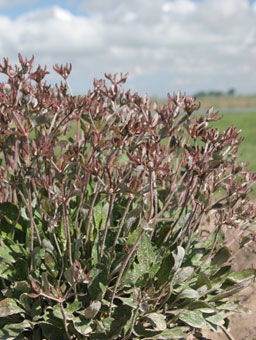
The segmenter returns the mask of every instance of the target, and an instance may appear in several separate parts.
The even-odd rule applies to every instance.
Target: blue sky
[[[233,87],[240,93],[256,93],[256,2],[247,0],[116,0],[66,0],[60,1],[40,0],[0,0],[0,61],[4,57],[8,57],[12,63],[16,62],[19,51],[24,56],[29,58],[34,53],[36,64],[46,64],[52,73],[48,78],[50,82],[58,82],[59,78],[52,71],[52,64],[71,62],[73,69],[70,81],[74,92],[84,93],[92,86],[93,78],[102,78],[105,72],[129,72],[127,87],[142,93],[146,92],[152,95],[165,96],[167,92],[176,92],[180,90],[192,94],[201,90],[217,90],[226,91]]]

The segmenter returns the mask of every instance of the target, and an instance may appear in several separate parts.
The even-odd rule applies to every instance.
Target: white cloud
[[[12,1],[8,0],[0,0],[0,8],[8,8],[13,7],[17,5],[23,5],[23,6],[34,2],[34,0],[10,0]]]
[[[234,87],[243,92],[256,90],[256,70],[255,66],[256,48],[256,4],[250,5],[248,0],[204,0],[197,2],[190,0],[128,0],[88,0],[80,2],[81,15],[77,16],[59,7],[55,6],[28,12],[13,20],[6,17],[0,17],[0,49],[6,53],[0,57],[8,56],[17,61],[17,52],[29,57],[34,54],[37,62],[51,64],[73,61],[73,81],[77,90],[95,76],[103,76],[104,72],[129,71],[134,87],[139,86],[138,90],[161,94],[174,90],[194,91],[205,88],[224,88]]]
[[[177,1],[178,0],[170,2],[165,2],[162,7],[163,11],[166,12],[172,12],[179,15],[185,15],[195,12],[197,6],[196,5],[194,2],[187,0],[181,0]]]

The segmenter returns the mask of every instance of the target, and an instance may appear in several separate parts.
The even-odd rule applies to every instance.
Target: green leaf
[[[53,340],[66,340],[67,338],[63,328],[62,330],[55,325],[47,322],[40,322],[40,326],[42,330],[43,336],[48,339]]]
[[[103,318],[101,319],[102,327],[103,328],[108,332],[109,332],[111,328],[111,323],[115,320],[111,317],[106,317],[108,318]]]
[[[84,336],[88,336],[93,330],[91,326],[92,324],[92,322],[88,320],[86,320],[81,317],[74,317],[73,315],[73,325],[76,331]]]
[[[13,204],[9,202],[3,202],[5,203],[0,203],[0,216],[1,214],[5,216],[12,221],[16,221],[19,215],[19,210],[16,205]]]
[[[30,314],[31,310],[31,304],[30,306],[31,300],[30,298],[29,298],[27,293],[22,293],[19,298],[19,302],[22,306],[26,312]]]
[[[212,297],[209,301],[216,301],[224,299],[233,295],[239,292],[250,285],[253,281],[254,280],[254,276],[250,276],[250,277],[233,285],[232,287],[225,290]]]
[[[38,246],[34,247],[34,248],[31,255],[33,258],[33,262],[35,266],[38,266],[41,262],[42,258],[41,260],[41,250],[39,246]],[[44,249],[43,251],[45,252]]]
[[[212,286],[210,281],[208,277],[205,273],[201,272],[198,275],[197,281],[196,286],[197,284],[197,288],[199,288],[205,285],[206,285],[209,290],[211,287]]]
[[[225,266],[223,267],[222,267],[212,276],[211,281],[212,286],[216,284],[217,283],[224,281],[226,277],[228,277],[229,274],[231,270],[231,266]]]
[[[94,319],[96,315],[97,315],[100,310],[101,306],[101,302],[97,300],[95,300],[90,303],[89,307],[86,308],[84,312],[85,318],[88,319]]]
[[[0,330],[0,339],[3,340],[13,340],[18,336],[25,330],[31,328],[31,327],[30,323],[26,320],[22,321],[24,322],[18,323],[7,324],[2,328]]]
[[[16,261],[16,260],[12,254],[12,252],[10,248],[5,246],[0,246],[0,260],[4,260],[7,263],[15,263]]]
[[[113,319],[114,319],[112,323],[111,322],[111,327],[109,335],[109,338],[113,337],[113,339],[115,338],[114,336],[118,335],[118,337],[121,333],[124,327],[128,322],[132,316],[131,308],[129,306],[125,305],[122,305],[117,307],[112,315]]]
[[[195,301],[189,304],[189,309],[192,310],[198,310],[203,313],[210,314],[214,313],[216,310],[217,309],[210,304],[204,301],[200,300],[197,301]]]
[[[52,116],[48,113],[44,114],[37,114],[33,120],[32,121],[32,126],[35,127],[39,126],[46,123],[50,121],[51,117]]]
[[[159,288],[174,274],[176,273],[179,268],[182,264],[184,258],[185,252],[184,248],[178,246],[176,250],[175,250],[165,258],[159,270],[156,275],[157,275],[158,280],[157,281],[157,287]],[[176,276],[175,275],[172,277],[174,278]]]
[[[246,236],[244,236],[241,241],[240,243],[242,247],[243,246],[252,241],[252,237]]]
[[[227,316],[226,314],[219,312],[218,313],[207,317],[206,318],[207,321],[213,323],[213,324],[221,326],[224,325],[224,320]]]
[[[184,289],[178,296],[178,299],[199,299],[199,297],[200,297],[198,292],[197,291],[193,289],[187,288],[188,289]]]
[[[43,309],[40,299],[36,299],[34,303],[32,304],[31,313],[33,320],[33,321],[37,321],[41,319],[42,317],[42,309]]]
[[[101,299],[104,294],[106,290],[107,278],[107,270],[108,268],[103,264],[99,264],[95,267],[94,267],[90,273],[90,277],[92,277],[92,281],[88,284],[88,291],[90,296],[92,300],[101,300]]]
[[[174,259],[174,265],[172,269],[172,272],[176,272],[181,266],[185,255],[185,251],[183,247],[179,246],[172,252],[172,255]]]
[[[166,329],[166,325],[165,316],[161,314],[157,313],[151,313],[144,316],[151,325],[155,331],[162,331]]]
[[[65,270],[64,275],[65,278],[72,288],[73,286],[74,288],[75,283],[74,276],[74,270],[73,266],[71,266]]]
[[[137,227],[133,232],[129,234],[128,244],[131,246],[133,246],[133,245],[137,239],[141,232],[141,228],[139,227]]]
[[[141,265],[137,263],[133,263],[133,268],[126,271],[126,272],[123,276],[121,280],[121,283],[126,283],[126,285],[134,285],[145,273],[142,266]]]
[[[42,242],[43,249],[44,247],[45,249],[51,251],[49,252],[53,252],[54,251],[54,247],[50,241],[49,239],[45,238],[44,238]]]
[[[130,235],[128,233],[128,232],[132,226],[138,219],[140,216],[142,212],[142,206],[140,205],[138,205],[135,209],[131,210],[127,215],[126,219],[125,220],[124,226],[123,228],[126,235],[127,237],[129,235],[129,240],[129,244],[133,244],[135,242],[131,240],[130,239]],[[142,231],[141,230],[140,231],[138,227],[138,232]]]
[[[120,297],[115,297],[118,299],[122,301],[124,305],[126,305],[132,307],[134,309],[136,309],[138,305],[139,304],[136,304],[132,298]]]
[[[15,272],[14,266],[10,264],[5,262],[0,259],[0,277],[4,279],[10,279],[10,278]]]
[[[198,328],[201,328],[206,325],[205,320],[203,317],[202,313],[200,311],[196,310],[197,311],[187,311],[179,316],[179,319],[184,322],[190,326]]]
[[[75,244],[75,248],[74,259],[78,259],[79,252],[81,245],[84,235],[82,232],[78,237]]]
[[[11,315],[20,313],[24,312],[24,310],[18,306],[14,299],[8,298],[6,298],[0,301],[0,317],[6,317]]]
[[[173,283],[174,285],[177,284],[184,282],[192,275],[194,271],[194,267],[190,266],[186,266],[188,267],[179,268],[177,271],[173,280]]]
[[[13,244],[15,243],[14,242],[9,239],[8,240],[9,242],[13,242],[10,246],[4,245],[5,246],[0,246],[0,260],[2,260],[6,262],[7,263],[14,263],[19,259],[25,255],[25,250],[22,246],[18,244]]]
[[[162,332],[161,333],[150,337],[150,339],[165,340],[179,339],[187,337],[187,336],[186,332],[190,331],[188,327],[176,327],[172,329],[166,329]]]
[[[139,246],[137,250],[137,254],[138,260],[140,264],[145,272],[149,272],[151,267],[151,265],[153,262],[155,257],[154,250],[150,241],[149,237],[145,234],[144,234],[140,242]]]
[[[168,127],[166,126],[164,126],[159,132],[159,137],[160,135],[161,140],[165,138],[165,137],[169,137],[170,136],[170,132]]]
[[[222,310],[234,312],[240,313],[251,314],[251,310],[250,309],[240,305],[238,301],[230,303],[226,303],[220,304],[220,305],[216,307],[216,309],[221,311]]]
[[[174,260],[172,254],[169,254],[163,261],[159,270],[156,275],[157,277],[157,288],[159,288],[167,281],[170,276],[171,270],[173,268],[174,264]]]
[[[14,228],[14,227],[13,223],[9,223],[7,219],[4,216],[0,216],[0,231],[7,233],[7,234],[12,232]]]
[[[16,270],[16,275],[19,280],[23,281],[28,279],[29,272],[28,261],[27,261],[23,258],[21,258],[17,260],[15,264]]]
[[[67,320],[74,320],[75,317],[74,314],[75,313],[79,312],[80,307],[81,309],[82,303],[77,300],[76,300],[72,303],[66,303],[66,307],[64,309],[65,316]],[[55,304],[53,308],[53,315],[59,319],[63,320],[63,317],[59,304]]]
[[[220,266],[223,264],[230,258],[231,254],[230,250],[226,247],[222,247],[213,258],[211,262],[211,264],[215,265]]]
[[[46,251],[45,253],[44,264],[45,264],[47,268],[49,273],[54,277],[57,277],[58,274],[56,270],[57,268],[57,262],[54,256],[50,251]]]
[[[234,282],[238,283],[248,279],[256,276],[256,270],[254,269],[246,269],[244,270],[231,273],[226,277]]]
[[[31,292],[31,288],[30,284],[26,281],[18,281],[14,283],[11,287],[13,289],[23,293],[29,293]]]

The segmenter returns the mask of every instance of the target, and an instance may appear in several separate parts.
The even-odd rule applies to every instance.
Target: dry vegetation
[[[256,108],[256,96],[254,95],[252,96],[230,96],[210,97],[198,98],[198,99],[201,103],[201,108],[203,109],[208,108],[211,106],[213,106],[218,109],[225,109],[252,108]]]

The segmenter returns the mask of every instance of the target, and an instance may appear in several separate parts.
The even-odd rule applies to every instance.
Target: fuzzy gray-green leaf
[[[166,329],[166,323],[165,319],[166,319],[164,315],[159,313],[150,313],[145,316],[145,317],[149,322],[153,328],[154,330],[158,331],[162,331]]]
[[[154,254],[154,250],[148,236],[144,234],[142,238],[141,239],[139,246],[137,250],[137,254],[138,260],[140,264],[145,272],[149,272],[150,270],[151,265],[154,260],[155,255]]]
[[[193,311],[189,311],[189,310],[179,316],[180,321],[181,320],[192,327],[201,328],[206,325],[205,320],[201,312],[197,310]]]
[[[24,312],[24,310],[18,306],[14,299],[8,298],[6,298],[0,301],[0,317],[6,317],[11,315],[20,313]]]
[[[19,323],[15,323],[7,324],[0,329],[0,339],[3,340],[13,340],[18,336],[25,330],[30,328],[31,326],[31,324],[26,320],[22,321],[24,322]]]

